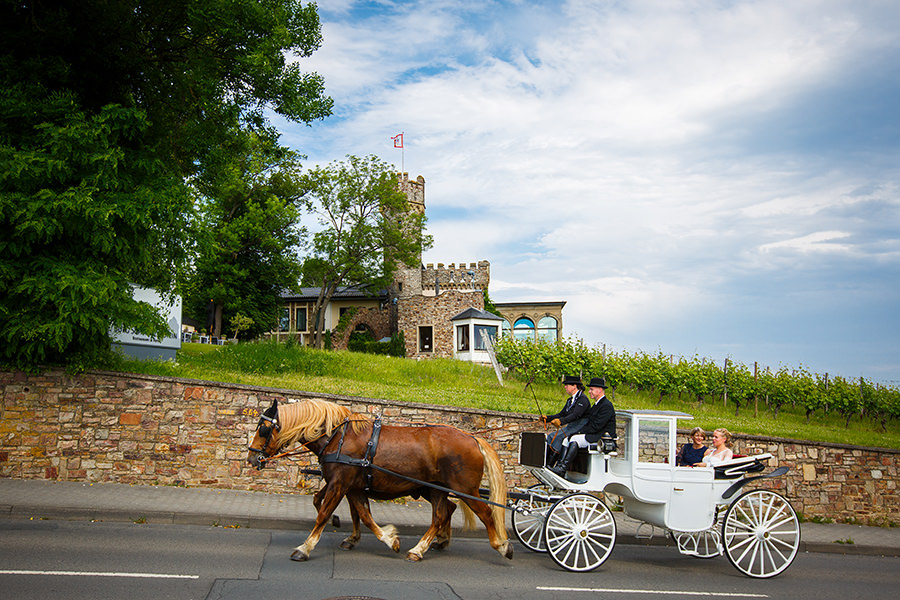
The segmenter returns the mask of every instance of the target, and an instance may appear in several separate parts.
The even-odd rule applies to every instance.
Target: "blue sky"
[[[306,166],[323,165],[350,155],[374,154],[426,180],[426,207],[434,243],[424,262],[491,261],[491,297],[496,301],[565,300],[564,333],[593,345],[723,360],[728,357],[748,365],[806,367],[812,371],[900,384],[900,5],[895,0],[621,1],[538,1],[442,0],[365,2],[329,0],[318,3],[325,44],[300,66],[321,74],[335,103],[334,116],[308,127],[276,121],[284,143],[307,155]],[[404,152],[392,148],[391,135],[405,133]]]

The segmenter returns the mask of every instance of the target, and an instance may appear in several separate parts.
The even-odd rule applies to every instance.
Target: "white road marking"
[[[770,598],[765,594],[739,593],[692,591],[664,590],[621,589],[605,588],[585,588],[563,587],[538,586],[536,590],[547,591],[606,593],[641,594],[674,595],[705,596],[718,597],[745,598]]]
[[[59,571],[19,570],[0,570],[0,575],[65,576],[100,577],[143,578],[150,579],[199,579],[199,575],[184,575],[153,573],[130,573],[108,572]]]

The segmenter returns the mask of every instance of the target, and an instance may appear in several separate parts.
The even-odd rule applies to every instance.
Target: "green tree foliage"
[[[321,42],[316,8],[291,0],[41,0],[3,1],[0,5],[0,339],[3,359],[28,369],[49,362],[86,364],[108,349],[110,328],[128,329],[155,336],[163,335],[166,326],[155,310],[132,300],[130,283],[154,287],[164,293],[172,291],[187,259],[192,206],[185,179],[201,166],[231,128],[242,125],[264,130],[268,110],[292,120],[307,122],[330,114],[331,100],[323,95],[322,78],[302,72],[286,53],[307,57]]]
[[[317,218],[319,230],[314,234],[308,260],[311,267],[305,271],[321,290],[312,311],[315,334],[315,347],[324,347],[324,309],[339,287],[356,286],[376,293],[390,284],[397,269],[401,264],[413,266],[420,260],[421,252],[430,245],[430,236],[424,235],[425,215],[409,210],[406,196],[400,190],[396,173],[393,168],[374,156],[360,157],[348,156],[346,160],[310,170],[304,177],[308,206]]]
[[[299,248],[304,238],[304,231],[299,225],[301,213],[298,204],[301,197],[299,156],[278,145],[274,137],[245,130],[235,130],[230,140],[213,150],[208,157],[203,170],[193,181],[198,194],[197,256],[187,304],[195,315],[204,314],[211,300],[216,310],[211,334],[221,336],[222,324],[240,312],[248,317],[253,324],[245,328],[250,338],[273,329],[281,306],[279,292],[296,287],[300,274]]]

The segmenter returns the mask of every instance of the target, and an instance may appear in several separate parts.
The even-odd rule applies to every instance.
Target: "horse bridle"
[[[270,442],[273,431],[280,431],[281,428],[278,419],[277,407],[276,407],[274,416],[269,416],[265,414],[261,415],[256,429],[263,441],[261,448],[253,448],[252,443],[248,446],[249,451],[258,455],[257,460],[261,468],[269,458],[266,449]]]

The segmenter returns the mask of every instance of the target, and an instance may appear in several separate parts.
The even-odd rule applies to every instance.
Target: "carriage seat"
[[[764,470],[765,466],[764,462],[773,456],[769,453],[758,454],[760,455],[747,456],[737,455],[728,461],[714,465],[714,479],[736,479],[751,473],[756,473]]]

